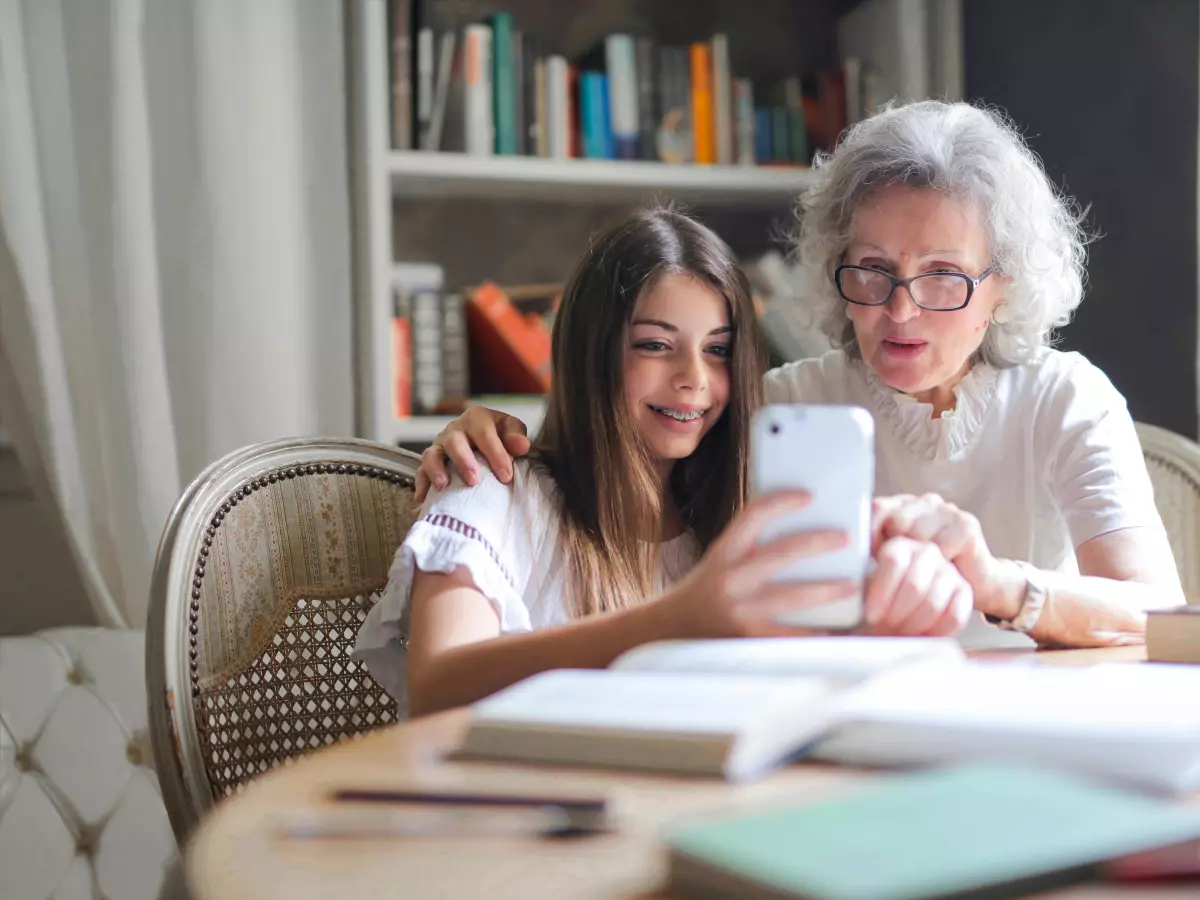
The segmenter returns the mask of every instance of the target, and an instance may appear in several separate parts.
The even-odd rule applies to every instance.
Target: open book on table
[[[823,735],[834,720],[839,694],[847,688],[891,670],[962,665],[965,656],[957,643],[951,639],[845,637],[654,642],[630,651],[605,670],[557,670],[539,674],[476,704],[460,755],[466,757],[604,766],[720,776],[734,781],[752,777],[773,768]]]
[[[1059,768],[1165,793],[1200,789],[1200,666],[1112,663],[1083,667],[968,661],[953,640],[834,637],[728,641],[685,641],[646,645],[618,659],[609,670],[546,672],[476,704],[463,748],[467,756],[714,775],[734,780],[760,775],[809,747],[814,758],[854,765],[912,767],[975,760],[996,760]]]
[[[1170,793],[1200,789],[1200,668],[1182,665],[1109,663],[1086,667],[1018,666],[970,662],[949,673],[910,670],[894,672],[848,691],[840,697],[836,728],[813,751],[816,758],[866,766],[923,766],[971,760],[1004,760],[1068,770],[1154,791]]]

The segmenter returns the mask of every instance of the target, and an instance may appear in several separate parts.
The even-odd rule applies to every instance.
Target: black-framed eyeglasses
[[[898,287],[905,287],[916,305],[922,309],[934,311],[955,311],[967,306],[975,290],[988,276],[997,270],[994,263],[976,277],[957,272],[934,272],[921,274],[907,279],[898,279],[883,270],[862,266],[843,264],[834,269],[834,280],[841,296],[848,302],[866,306],[881,306],[887,304]]]

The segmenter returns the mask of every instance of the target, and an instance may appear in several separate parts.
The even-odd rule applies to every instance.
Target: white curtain
[[[251,442],[299,434],[351,434],[353,426],[349,225],[341,4],[330,0],[0,0],[0,415],[33,481],[52,499],[101,623],[142,625],[154,553],[167,514],[187,481],[218,456]]]

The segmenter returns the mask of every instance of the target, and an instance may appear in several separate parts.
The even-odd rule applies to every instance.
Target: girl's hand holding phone
[[[774,518],[801,510],[812,501],[804,491],[780,491],[751,500],[725,532],[711,546],[690,574],[661,598],[662,609],[675,621],[672,631],[682,637],[756,637],[812,634],[816,631],[782,624],[793,614],[854,595],[863,588],[853,579],[797,582],[776,580],[776,576],[798,560],[844,549],[849,539],[843,531],[821,529],[795,532],[760,543],[762,531]],[[875,555],[876,565],[865,586],[866,631],[877,635],[938,636],[955,634],[965,626],[974,605],[971,588],[936,545],[902,537],[882,541]]]
[[[681,637],[756,637],[805,634],[812,632],[778,623],[778,617],[856,594],[860,586],[850,579],[798,583],[773,581],[773,577],[799,559],[836,551],[846,545],[849,537],[838,530],[815,530],[796,532],[760,543],[761,532],[775,518],[804,508],[812,501],[803,491],[776,492],[749,501],[725,532],[713,543],[689,575],[662,596],[659,602],[675,624],[672,629]]]

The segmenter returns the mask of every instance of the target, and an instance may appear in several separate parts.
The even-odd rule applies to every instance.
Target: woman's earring
[[[1010,320],[1005,310],[1006,303],[1000,303],[993,311],[990,317],[991,323],[1000,326],[1007,324]]]

